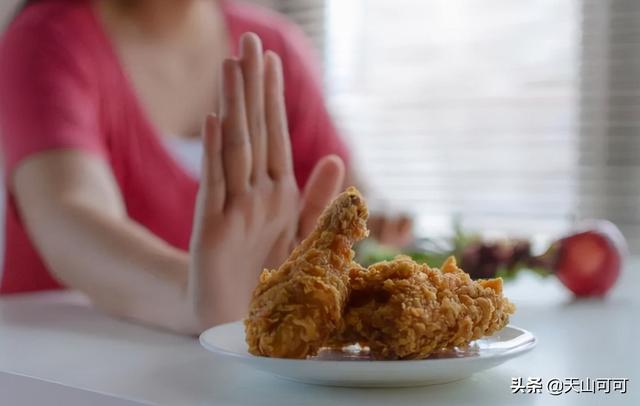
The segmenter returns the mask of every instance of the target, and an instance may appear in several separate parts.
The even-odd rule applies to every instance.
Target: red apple
[[[600,220],[595,222],[590,222],[586,230],[563,238],[555,243],[556,253],[553,269],[556,275],[564,285],[578,297],[595,296],[603,296],[614,285],[620,274],[624,257],[627,250],[624,238],[619,230],[614,224],[607,221]]]

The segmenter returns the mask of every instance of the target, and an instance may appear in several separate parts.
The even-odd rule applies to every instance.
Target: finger
[[[370,235],[379,240],[380,238],[381,225],[382,221],[382,217],[381,217],[377,215],[371,215],[368,220],[368,222],[367,226],[370,231]]]
[[[239,64],[236,60],[226,59],[223,65],[223,77],[222,118],[222,137],[223,159],[227,196],[241,195],[249,189],[249,179],[251,167],[251,153],[246,120],[243,80]]]
[[[395,222],[387,217],[383,217],[381,225],[381,231],[380,242],[384,244],[393,245],[395,244],[394,235],[395,237],[394,228]]]
[[[218,212],[223,209],[225,200],[225,180],[222,156],[222,141],[219,121],[217,116],[213,114],[208,114],[203,127],[203,154],[201,184],[201,188],[207,212]]]
[[[261,41],[257,35],[253,33],[248,33],[241,36],[240,64],[242,69],[244,82],[244,93],[246,104],[247,121],[251,147],[252,151],[252,158],[251,181],[254,182],[259,175],[266,173],[267,146],[267,139],[264,106],[264,86],[263,82],[264,70]]]
[[[412,222],[409,217],[404,216],[399,220],[398,230],[400,245],[403,246],[408,245],[412,241],[413,237]]]
[[[411,221],[405,216],[398,218],[383,217],[381,220],[381,229],[379,241],[383,244],[401,247],[409,243],[411,238]]]
[[[279,179],[286,175],[293,174],[293,168],[291,154],[291,148],[287,123],[286,112],[284,97],[284,90],[282,69],[280,58],[273,52],[267,51],[265,55],[265,85],[264,83],[266,121],[268,136],[268,172],[273,179]]]
[[[334,155],[330,155],[320,160],[314,168],[307,182],[302,195],[300,221],[298,231],[298,238],[301,239],[305,237],[314,229],[317,219],[325,208],[337,194],[342,187],[344,181],[345,171],[344,164],[340,158]]]

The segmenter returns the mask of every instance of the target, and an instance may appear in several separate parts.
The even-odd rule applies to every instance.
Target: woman
[[[323,206],[343,185],[347,152],[328,117],[301,34],[277,16],[248,6],[212,0],[178,0],[162,2],[150,0],[40,0],[27,5],[5,31],[0,51],[0,126],[7,189],[6,248],[1,293],[68,287],[84,291],[98,307],[112,314],[184,333],[197,333],[208,326],[243,317],[259,269],[280,263],[294,244],[310,229]],[[195,145],[205,115],[202,145],[204,151],[200,173],[179,158],[182,149]],[[408,224],[387,222],[390,236],[405,238]]]

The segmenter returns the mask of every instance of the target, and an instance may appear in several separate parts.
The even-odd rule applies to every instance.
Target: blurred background
[[[417,235],[440,235],[450,233],[456,217],[466,231],[479,231],[488,236],[519,235],[549,238],[565,233],[579,218],[606,218],[615,222],[626,235],[633,253],[640,251],[640,2],[633,0],[531,0],[524,2],[504,0],[395,0],[255,0],[290,17],[308,33],[322,61],[326,92],[335,119],[347,139],[379,206],[415,215]],[[3,0],[0,4],[1,21],[7,21],[19,1]]]
[[[418,235],[451,233],[452,218],[458,217],[464,229],[491,236],[518,235],[547,237],[563,234],[582,218],[606,218],[616,223],[627,237],[632,253],[640,252],[640,4],[635,0],[531,0],[524,2],[504,0],[395,0],[272,0],[259,2],[281,11],[299,24],[313,40],[323,60],[327,95],[335,117],[376,195],[384,198],[391,207],[415,214]]]

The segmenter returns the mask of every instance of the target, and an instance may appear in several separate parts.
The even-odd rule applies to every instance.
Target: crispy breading
[[[405,256],[398,256],[392,261],[387,261],[372,265],[367,269],[357,266],[351,268],[350,275],[351,293],[341,330],[332,338],[332,343],[349,344],[356,343],[369,347],[373,356],[382,359],[418,359],[427,357],[436,350],[467,346],[471,341],[497,332],[507,324],[509,316],[515,311],[515,306],[502,296],[502,282],[501,278],[474,281],[456,265],[455,259],[451,257],[444,263],[441,270],[417,263]]]
[[[278,270],[265,270],[261,274],[250,305],[249,315],[245,321],[245,331],[250,353],[263,356],[290,358],[303,358],[316,354],[341,323],[344,310],[350,293],[348,270],[352,265],[354,254],[351,246],[368,235],[366,224],[368,213],[364,200],[357,190],[351,187],[337,197],[319,218],[316,228],[293,252]]]
[[[366,270],[353,261],[352,245],[367,236],[366,220],[368,215],[364,200],[355,188],[350,188],[335,199],[319,219],[316,229],[292,253],[285,263],[276,271],[264,270],[252,298],[249,315],[245,321],[245,333],[250,352],[255,355],[289,358],[304,358],[314,355],[324,346],[358,344],[368,347],[374,357],[382,359],[424,359],[436,350],[467,346],[472,341],[497,332],[505,326],[516,307],[502,295],[502,282],[501,278],[474,281],[457,266],[453,257],[449,258],[440,269],[417,263],[405,256],[372,265]]]

